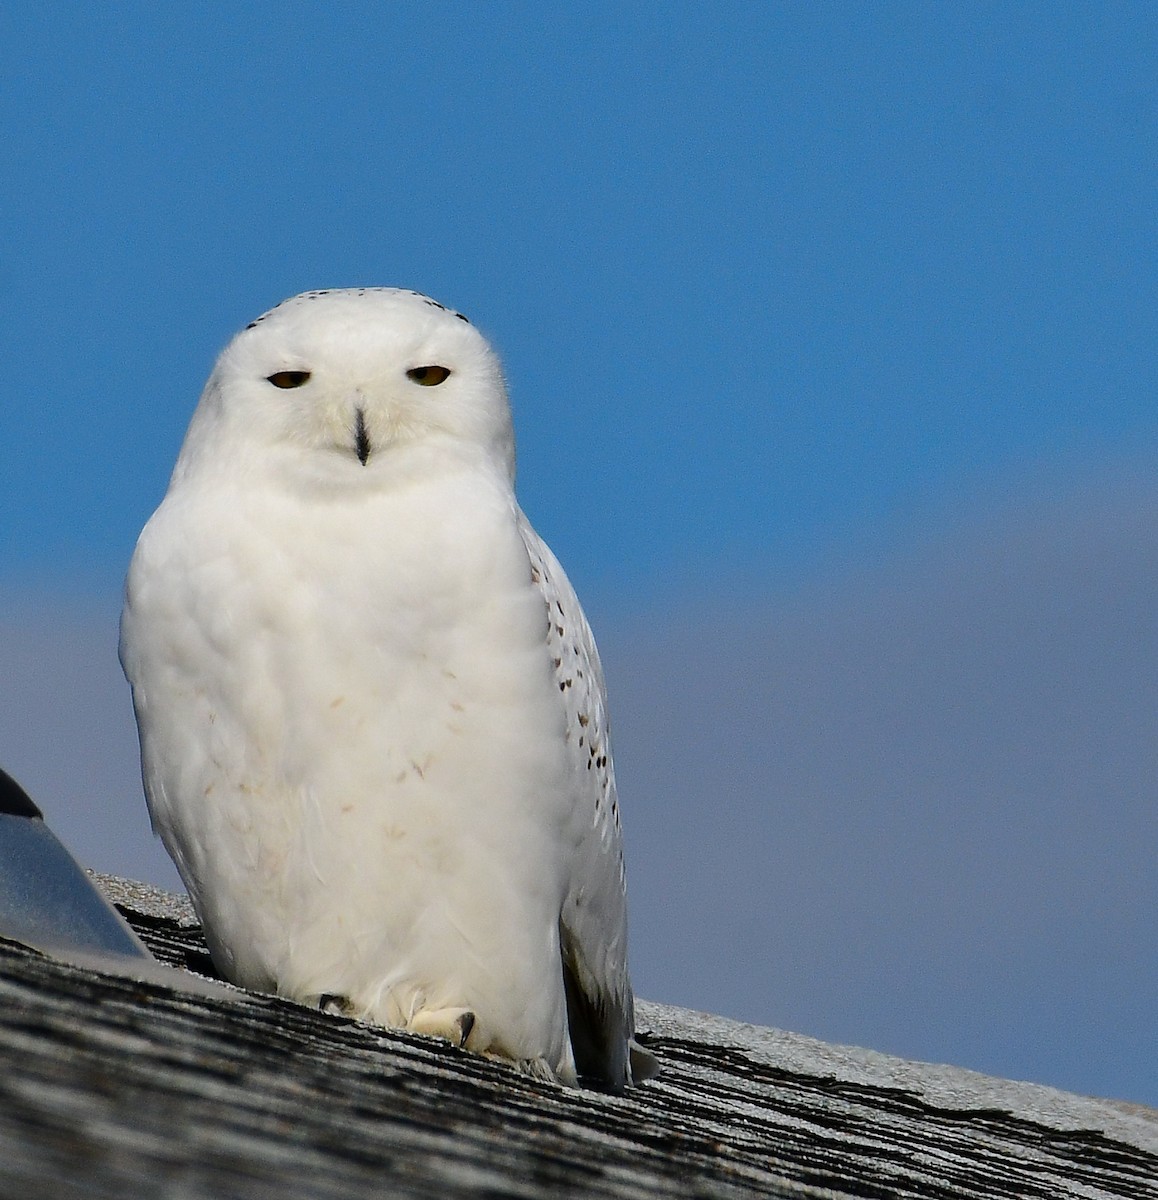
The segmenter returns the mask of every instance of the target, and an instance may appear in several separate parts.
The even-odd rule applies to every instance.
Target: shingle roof
[[[639,1023],[663,1064],[662,1076],[620,1097],[563,1089],[433,1040],[375,1028],[239,989],[203,996],[65,964],[11,942],[0,942],[0,1195],[25,1198],[181,1196],[186,1197],[689,1197],[693,1196],[1158,1197],[1158,1112],[917,1064],[664,1006],[640,1003]],[[102,884],[155,955],[182,969],[210,970],[201,934],[184,899],[102,876]]]

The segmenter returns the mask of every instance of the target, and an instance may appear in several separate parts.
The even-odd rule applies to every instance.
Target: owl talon
[[[476,1016],[472,1010],[464,1008],[447,1008],[433,1011],[427,1010],[418,1012],[411,1019],[407,1027],[413,1032],[433,1036],[449,1042],[461,1048],[466,1048],[469,1039],[476,1026]]]
[[[461,1030],[461,1037],[459,1043],[459,1047],[465,1047],[468,1039],[473,1029],[476,1022],[475,1014],[468,1010],[463,1013],[458,1019],[458,1024]]]

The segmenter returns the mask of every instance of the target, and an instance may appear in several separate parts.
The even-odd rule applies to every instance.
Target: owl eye
[[[268,382],[281,389],[297,388],[305,384],[311,378],[311,371],[300,371],[286,370],[277,372],[267,377]]]
[[[450,369],[437,365],[429,365],[412,368],[405,373],[414,382],[427,387],[436,386],[444,382],[451,373]]]

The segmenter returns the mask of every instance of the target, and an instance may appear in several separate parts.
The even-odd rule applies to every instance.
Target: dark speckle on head
[[[339,291],[345,290],[359,296],[385,291],[402,291],[419,299],[430,306],[452,315],[469,324],[468,318],[420,292],[409,289],[402,289],[375,287],[360,287],[347,289],[317,289],[305,292],[282,301],[244,327],[251,330],[284,305],[296,301],[312,301]]]
[[[451,309],[437,301],[421,293],[415,292],[414,295],[420,298],[429,305],[454,316],[470,325],[469,319],[463,314]]]

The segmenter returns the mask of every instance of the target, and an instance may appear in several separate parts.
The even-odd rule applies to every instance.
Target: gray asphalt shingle
[[[1158,1197],[1158,1113],[942,1067],[922,1065],[659,1005],[640,1003],[640,1028],[663,1062],[662,1076],[620,1097],[563,1089],[430,1039],[375,1028],[239,989],[205,996],[67,965],[8,941],[0,947],[0,1195],[25,1198],[197,1196],[278,1197],[633,1197],[848,1196],[871,1197]],[[102,876],[100,882],[158,958],[183,969],[212,970],[186,900]]]

